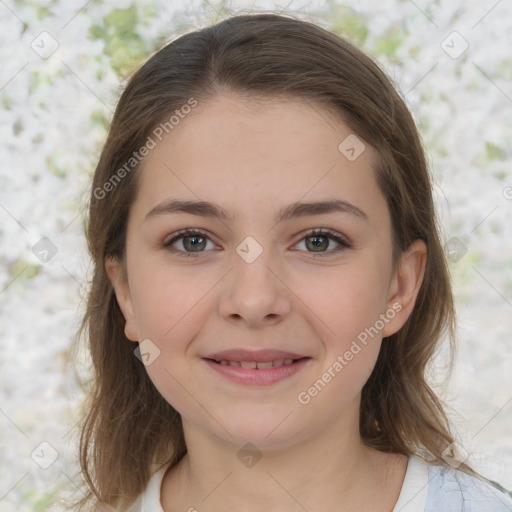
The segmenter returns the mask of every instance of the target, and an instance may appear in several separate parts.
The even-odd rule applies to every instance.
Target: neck
[[[339,421],[330,425],[329,430],[285,446],[260,447],[243,452],[244,443],[234,444],[221,440],[183,418],[184,429],[188,452],[180,462],[165,475],[162,487],[162,504],[166,512],[177,510],[192,510],[223,511],[228,509],[237,510],[242,502],[244,511],[253,512],[321,510],[334,512],[375,510],[391,512],[398,498],[405,473],[407,458],[402,455],[384,453],[365,446],[360,439],[357,421],[352,421],[350,425],[340,425]]]

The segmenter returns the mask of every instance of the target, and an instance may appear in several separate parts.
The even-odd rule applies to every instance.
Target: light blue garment
[[[488,483],[454,468],[439,466],[428,466],[428,487],[425,508],[425,512],[512,512],[512,497],[499,489]]]

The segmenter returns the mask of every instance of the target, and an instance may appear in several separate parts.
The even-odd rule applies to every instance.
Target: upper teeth
[[[288,365],[293,363],[293,359],[283,359],[271,361],[263,362],[237,361],[233,361],[221,360],[219,364],[246,368],[249,369],[265,369],[273,367],[279,367],[283,365]]]

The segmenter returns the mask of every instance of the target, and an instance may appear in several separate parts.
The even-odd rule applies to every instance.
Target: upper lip
[[[243,349],[232,349],[214,353],[205,357],[208,359],[214,359],[218,361],[226,360],[228,361],[265,362],[283,359],[300,359],[308,356],[295,353],[271,349],[266,349],[254,351]]]

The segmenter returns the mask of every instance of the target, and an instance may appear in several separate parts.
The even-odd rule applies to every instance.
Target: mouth
[[[291,358],[283,359],[278,359],[267,361],[240,361],[228,360],[224,359],[218,360],[210,358],[205,358],[208,360],[220,365],[226,366],[239,367],[247,369],[255,369],[262,370],[272,368],[276,368],[284,366],[288,366],[293,364],[304,359],[311,359],[308,357],[303,357],[295,359]]]
[[[216,375],[238,384],[249,386],[268,386],[286,379],[299,372],[312,361],[312,357],[300,357],[298,358],[274,359],[267,361],[243,361],[208,358],[203,358],[207,365],[214,371],[214,375]]]

